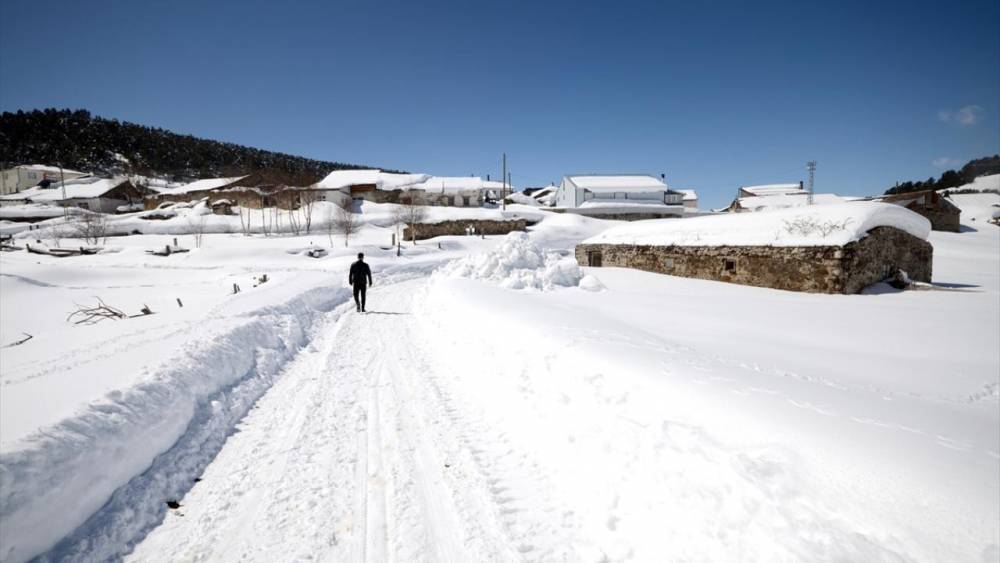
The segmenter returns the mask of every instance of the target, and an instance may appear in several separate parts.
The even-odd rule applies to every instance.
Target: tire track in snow
[[[410,313],[414,292],[423,281],[401,283],[369,296],[381,306],[401,315],[345,313],[313,346],[307,357],[298,358],[272,390],[261,399],[176,511],[137,546],[130,559],[274,561],[292,558],[344,561],[422,560],[427,561],[522,560],[504,516],[509,498],[497,500],[503,491],[498,477],[484,477],[482,466],[489,456],[472,446],[478,439],[491,440],[475,422],[446,401],[434,378],[434,365],[428,359]]]

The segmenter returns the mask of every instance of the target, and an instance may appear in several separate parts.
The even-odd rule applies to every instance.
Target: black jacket
[[[366,285],[365,281],[367,277],[367,285],[372,285],[372,280],[371,271],[368,264],[359,260],[351,265],[349,276],[349,284],[354,285]]]

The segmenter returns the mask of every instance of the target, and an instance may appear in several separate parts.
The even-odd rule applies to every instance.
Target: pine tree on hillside
[[[5,112],[0,115],[0,161],[4,167],[20,164],[60,164],[67,168],[101,174],[126,172],[147,175],[162,175],[186,179],[242,175],[261,170],[272,170],[292,177],[318,180],[333,170],[371,168],[367,166],[317,160],[174,133],[163,129],[93,116],[86,110],[59,110],[50,108],[43,110]]]

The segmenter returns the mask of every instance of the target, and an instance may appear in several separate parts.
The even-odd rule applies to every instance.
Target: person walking
[[[366,292],[367,285],[372,285],[372,277],[370,268],[368,264],[364,262],[364,254],[359,252],[357,261],[351,265],[349,275],[349,282],[353,287],[353,292],[354,298],[358,312],[365,312]]]

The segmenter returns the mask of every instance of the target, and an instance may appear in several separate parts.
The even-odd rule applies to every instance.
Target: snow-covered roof
[[[671,211],[675,211],[679,212],[683,210],[683,206],[679,204],[672,205],[664,203],[660,200],[589,200],[580,204],[578,208],[601,209],[629,209],[653,212],[657,210]]]
[[[392,190],[405,188],[428,180],[430,176],[426,174],[403,174],[389,173],[376,169],[368,170],[337,170],[332,172],[315,185],[316,189],[333,190],[346,188],[356,185],[373,185],[378,189]]]
[[[805,191],[798,182],[793,184],[774,184],[750,186],[741,187],[741,190],[752,195],[761,196],[778,195],[801,192]]]
[[[667,191],[667,186],[661,180],[649,175],[574,175],[565,177],[575,186],[594,192],[648,192]]]
[[[27,165],[21,165],[13,167],[33,171],[53,173],[60,174],[60,168],[57,166],[38,164],[31,164]],[[85,174],[84,172],[63,168],[61,171],[65,174],[70,174],[81,175]]]
[[[54,182],[48,188],[34,187],[17,193],[4,196],[0,196],[0,199],[9,200],[29,200],[33,202],[45,202],[60,201],[64,199],[82,199],[97,198],[127,181],[124,177],[119,177],[107,179],[90,176],[83,176],[65,182],[65,191],[62,182]]]
[[[553,193],[557,190],[557,186],[548,186],[537,190],[530,194],[530,197],[537,199],[539,199]]]
[[[426,191],[430,193],[443,193],[453,191],[471,191],[483,189],[484,181],[478,177],[445,177],[433,176],[422,182],[411,186],[412,189],[417,189]]]
[[[877,227],[894,227],[922,239],[927,239],[932,227],[927,219],[901,206],[874,202],[853,202],[755,213],[723,214],[682,219],[668,219],[643,221],[612,228],[584,241],[584,243],[611,244],[702,246],[842,246],[864,237],[867,232]]]
[[[808,205],[808,193],[803,191],[801,192],[762,196],[748,197],[739,198],[738,202],[741,208],[753,211],[759,211],[780,209],[792,207],[798,207]],[[835,194],[813,194],[813,203],[822,205],[840,203],[844,203],[845,199]]]
[[[173,188],[157,190],[162,193],[171,194],[180,194],[201,191],[217,189],[241,180],[247,177],[247,175],[234,177],[202,179]]]
[[[679,189],[671,188],[672,191],[677,192],[683,194],[683,201],[697,201],[698,197],[695,189]]]

